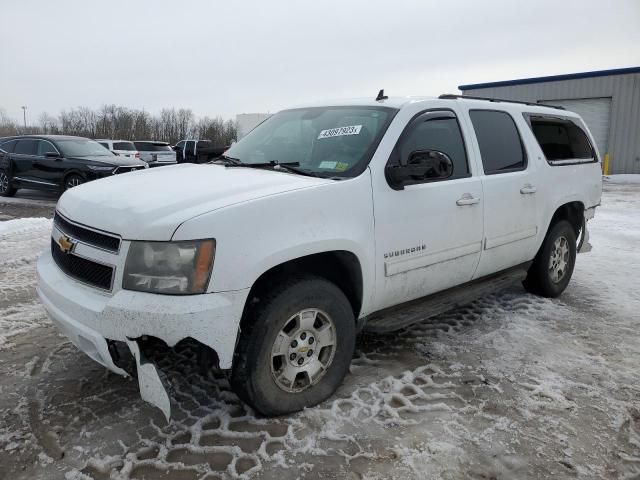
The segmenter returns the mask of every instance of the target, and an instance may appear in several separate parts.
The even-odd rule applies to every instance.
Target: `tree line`
[[[57,117],[46,113],[41,114],[36,125],[24,126],[7,116],[4,110],[0,109],[0,137],[22,134],[53,134],[72,135],[93,138],[166,141],[173,144],[185,138],[209,140],[216,146],[225,146],[231,144],[236,138],[237,129],[234,121],[224,120],[220,117],[206,117],[196,118],[191,109],[164,108],[159,113],[154,115],[144,110],[132,109],[115,105],[105,105],[96,110],[84,106],[63,111]]]

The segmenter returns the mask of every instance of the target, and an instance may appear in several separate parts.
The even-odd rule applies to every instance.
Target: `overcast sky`
[[[61,110],[83,105],[93,107],[112,103],[156,112],[166,106],[191,108],[196,114],[234,118],[237,113],[274,111],[303,102],[331,98],[375,95],[383,86],[388,95],[433,95],[454,91],[462,84],[640,65],[640,0],[468,1],[326,1],[298,1],[255,0],[237,1],[141,0],[97,2],[84,0],[0,0],[0,106],[13,118],[22,120],[21,105],[27,105],[27,122],[35,122],[41,111],[57,114]]]

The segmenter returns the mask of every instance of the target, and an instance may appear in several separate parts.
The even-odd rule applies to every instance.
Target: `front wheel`
[[[300,276],[281,283],[261,298],[243,322],[243,328],[231,376],[231,383],[237,394],[247,403],[262,414],[270,416],[294,412],[319,403],[329,397],[340,385],[349,368],[355,345],[355,322],[352,308],[344,293],[332,283],[322,278],[311,276]]]
[[[523,283],[526,291],[547,297],[557,297],[565,290],[571,278],[575,264],[576,254],[576,235],[573,227],[567,220],[561,220],[552,227],[546,237],[528,272],[527,276]]]
[[[6,197],[10,197],[14,195],[16,191],[12,184],[12,180],[10,174],[5,170],[0,170],[0,196]]]
[[[79,175],[75,174],[71,174],[73,175],[70,175],[65,179],[64,188],[65,191],[77,186],[85,182],[84,178]]]

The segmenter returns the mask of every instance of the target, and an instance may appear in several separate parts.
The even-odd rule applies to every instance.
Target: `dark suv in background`
[[[0,196],[11,196],[20,188],[24,188],[63,191],[85,182],[112,175],[147,168],[147,164],[140,160],[120,157],[115,155],[94,140],[80,137],[52,135],[29,135],[4,138],[0,139]]]

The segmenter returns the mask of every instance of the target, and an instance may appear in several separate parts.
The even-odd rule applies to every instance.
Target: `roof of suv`
[[[567,116],[578,116],[574,113],[563,109],[559,107],[523,102],[515,100],[496,99],[476,97],[468,97],[457,95],[442,95],[438,97],[420,96],[388,97],[382,100],[377,100],[373,97],[365,98],[339,99],[320,101],[291,107],[292,109],[299,108],[321,107],[334,106],[367,106],[388,107],[400,109],[410,104],[421,102],[432,102],[437,104],[436,106],[440,108],[450,102],[458,102],[469,105],[485,108],[498,108],[508,110],[516,110],[525,112],[551,114]]]

